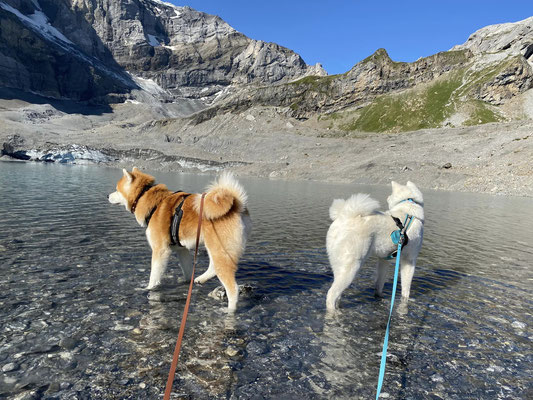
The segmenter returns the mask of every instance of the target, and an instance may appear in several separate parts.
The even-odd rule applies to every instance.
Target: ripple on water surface
[[[174,258],[162,289],[148,293],[142,289],[149,277],[150,251],[143,232],[125,209],[108,204],[107,198],[121,173],[115,169],[23,163],[0,163],[0,322],[3,330],[0,336],[0,399],[26,394],[46,398],[161,398],[187,290],[186,284],[175,282],[180,273]],[[344,185],[241,179],[249,193],[254,229],[238,271],[238,282],[253,285],[253,292],[242,297],[235,317],[224,314],[225,303],[207,296],[219,283],[215,280],[194,288],[193,301],[174,389],[179,398],[370,398],[374,395],[391,288],[387,282],[385,300],[375,300],[372,292],[373,259],[341,298],[342,312],[325,316],[325,294],[332,280],[324,247],[330,201],[357,192],[368,192],[385,204],[389,187]],[[425,191],[426,218],[424,246],[420,255],[407,314],[394,314],[384,388],[391,398],[408,399],[442,398],[451,399],[478,398],[521,399],[531,397],[531,261],[533,249],[528,220],[533,220],[533,207],[530,199]],[[155,173],[158,180],[177,190],[200,191],[212,177],[170,173]],[[199,270],[207,268],[207,254],[201,252]]]

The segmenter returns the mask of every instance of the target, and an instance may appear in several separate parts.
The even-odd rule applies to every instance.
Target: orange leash
[[[198,224],[194,257],[193,262],[192,274],[184,310],[177,340],[174,352],[171,366],[168,377],[164,396],[164,400],[169,400],[172,391],[172,387],[181,347],[182,340],[189,308],[194,278],[194,274],[196,263],[201,229],[203,210],[204,198],[207,193],[203,193],[201,198]]]

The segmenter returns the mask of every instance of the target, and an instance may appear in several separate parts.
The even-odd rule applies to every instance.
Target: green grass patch
[[[368,132],[398,132],[438,127],[453,111],[452,97],[453,93],[462,83],[462,75],[457,73],[446,79],[442,79],[422,90],[412,90],[399,95],[386,95],[378,97],[373,103],[363,108],[359,117],[351,122],[340,126],[343,130],[351,131],[356,130]]]
[[[474,109],[470,114],[470,118],[463,123],[463,125],[469,126],[489,123],[494,122],[499,122],[503,120],[500,115],[493,111],[489,105],[484,102],[476,99],[473,103]]]
[[[313,91],[324,94],[331,94],[331,85],[334,80],[343,75],[341,74],[336,75],[320,76],[307,76],[296,81],[288,83],[288,85],[295,86],[300,86],[307,91]]]

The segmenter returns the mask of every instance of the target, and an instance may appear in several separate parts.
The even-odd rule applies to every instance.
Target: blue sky
[[[273,0],[254,1],[232,0],[190,0],[184,1],[170,0],[175,4],[181,6],[187,5],[200,11],[218,15],[236,29],[251,38],[280,44],[300,54],[307,64],[322,63],[329,74],[343,73],[379,48],[385,48],[394,61],[409,61],[450,49],[453,45],[464,43],[470,34],[483,26],[506,22],[513,22],[533,16],[533,0],[487,0],[393,1],[333,0],[329,1]]]

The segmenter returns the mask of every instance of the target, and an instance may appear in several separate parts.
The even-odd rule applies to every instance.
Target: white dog
[[[416,186],[410,181],[405,186],[392,181],[392,193],[388,198],[389,211],[383,213],[378,211],[379,203],[365,194],[355,194],[347,200],[340,199],[334,200],[330,208],[330,216],[333,221],[327,233],[327,251],[334,275],[334,281],[328,292],[326,304],[328,310],[336,309],[342,292],[350,285],[360,267],[371,254],[378,257],[375,291],[376,296],[382,297],[382,292],[390,257],[396,251],[398,246],[392,241],[391,233],[396,230],[404,223],[407,215],[414,216],[407,230],[408,243],[402,246],[401,257],[401,285],[402,301],[408,300],[417,257],[422,244],[424,219],[423,198],[422,194]],[[394,218],[398,219],[402,222],[398,225]]]

